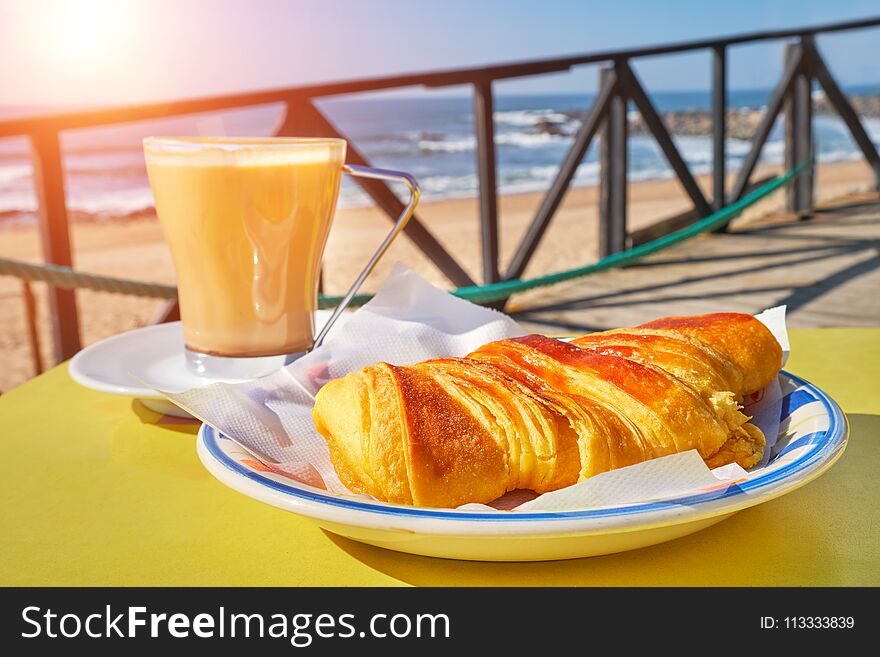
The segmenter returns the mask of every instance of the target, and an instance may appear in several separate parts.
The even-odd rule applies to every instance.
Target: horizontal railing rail
[[[348,163],[370,165],[365,156],[316,106],[314,100],[345,94],[376,92],[415,86],[430,88],[464,85],[472,86],[483,284],[520,280],[559,208],[581,162],[597,135],[600,139],[599,256],[604,258],[628,250],[640,242],[627,228],[627,169],[628,105],[633,102],[693,206],[685,222],[697,222],[741,201],[755,185],[752,179],[764,145],[779,114],[786,114],[785,161],[788,170],[804,160],[812,163],[793,178],[787,193],[787,208],[804,216],[811,211],[813,200],[813,156],[811,90],[814,80],[821,85],[831,105],[837,110],[874,173],[876,186],[880,189],[880,158],[858,115],[834,79],[815,44],[816,35],[880,27],[880,17],[792,29],[759,31],[730,36],[553,58],[310,85],[168,102],[48,114],[0,121],[0,137],[28,136],[32,147],[44,261],[65,268],[73,267],[59,133],[63,131],[276,103],[285,104],[285,114],[275,133],[279,136],[334,136],[348,139]],[[587,64],[600,64],[598,92],[592,107],[586,109],[582,123],[534,217],[506,268],[499,261],[499,227],[494,129],[494,83],[507,79],[562,72]],[[711,51],[711,99],[713,159],[711,195],[707,197],[681,155],[672,136],[631,64],[632,60],[701,50]],[[730,191],[726,184],[727,55],[730,47],[771,40],[786,40],[785,68]],[[74,291],[50,284],[48,296],[56,361],[68,358],[80,348],[78,316]],[[415,215],[404,232],[457,288],[474,288],[478,284],[421,220]],[[403,204],[384,182],[364,179],[358,183],[391,220],[400,215]],[[681,216],[673,223],[663,220],[652,233],[682,229]]]

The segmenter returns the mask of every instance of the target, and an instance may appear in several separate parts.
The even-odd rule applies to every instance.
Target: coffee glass
[[[419,200],[419,188],[415,180],[407,173],[345,164],[346,141],[332,138],[189,138],[149,137],[144,140],[145,159],[158,217],[175,265],[187,363],[192,372],[209,378],[242,379],[265,375],[319,345],[395,237],[403,230]],[[336,206],[343,173],[367,178],[403,182],[411,195],[401,215],[317,336],[314,323],[323,254]]]

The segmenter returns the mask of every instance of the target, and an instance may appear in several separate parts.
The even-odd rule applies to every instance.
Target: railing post
[[[37,311],[36,302],[30,282],[26,279],[22,279],[22,293],[25,309],[25,317],[26,327],[34,372],[34,376],[41,374],[44,370],[37,321]]]
[[[713,129],[713,185],[712,208],[716,212],[724,207],[725,203],[726,171],[726,117],[727,113],[726,90],[726,49],[724,45],[714,46],[712,58],[712,107]]]
[[[603,257],[626,249],[627,231],[627,99],[622,86],[618,86],[610,101],[601,135],[600,154],[599,250],[599,256]],[[599,73],[599,89],[612,82],[615,75],[620,83],[623,76],[615,73],[615,68],[603,67]]]
[[[809,66],[809,58],[805,56],[803,64],[794,81],[785,108],[785,169],[791,169],[812,155],[812,76]],[[814,165],[812,164],[796,177],[786,191],[786,210],[802,216],[808,216],[813,207],[813,191]],[[812,42],[812,36],[803,36],[800,44],[787,44],[785,50],[785,59],[786,65],[807,51]]]
[[[72,259],[61,154],[58,134],[54,132],[31,134],[32,157],[34,168],[34,180],[39,206],[39,223],[44,259],[47,263],[72,267]],[[81,348],[75,291],[48,286],[49,309],[52,325],[54,356],[56,363],[72,357]]]
[[[494,135],[494,104],[491,80],[480,80],[474,84],[474,94],[473,103],[475,126],[477,170],[479,182],[479,203],[483,276],[484,283],[492,283],[500,280],[498,261],[499,243],[498,228],[496,166]]]

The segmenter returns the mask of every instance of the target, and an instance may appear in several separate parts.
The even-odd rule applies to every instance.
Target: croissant
[[[569,486],[595,474],[694,448],[711,468],[735,462],[747,468],[761,460],[765,437],[739,409],[743,397],[765,387],[781,367],[781,348],[767,328],[750,315],[721,314],[660,319],[638,327],[586,335],[569,342],[533,335],[489,343],[463,358],[440,358],[405,367],[381,362],[327,383],[317,394],[313,415],[316,427],[326,439],[335,470],[348,489],[390,502],[436,507],[453,507],[470,502],[487,503],[514,489],[529,489],[541,493]]]

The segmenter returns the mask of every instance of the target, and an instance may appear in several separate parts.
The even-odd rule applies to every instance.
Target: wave
[[[420,152],[433,152],[454,153],[472,151],[476,148],[476,138],[471,136],[446,141],[422,140],[417,142],[417,147]]]
[[[542,148],[550,145],[563,144],[571,141],[571,137],[563,135],[557,135],[525,131],[516,131],[496,134],[495,139],[496,146],[523,148],[521,149]],[[417,143],[418,151],[424,153],[458,153],[474,151],[476,147],[476,139],[472,137],[462,137],[443,141],[437,140],[422,140]]]
[[[0,216],[10,216],[26,214],[31,215],[37,211],[37,204],[36,199],[33,193],[23,193],[20,192],[0,195]]]
[[[33,167],[29,164],[22,164],[16,163],[14,164],[4,165],[0,166],[0,189],[5,186],[9,186],[14,184],[29,183],[32,178],[33,172]]]
[[[518,126],[527,126],[532,127],[542,122],[559,123],[563,124],[572,121],[572,117],[549,108],[544,109],[497,111],[493,112],[493,117],[496,123]]]
[[[521,148],[538,148],[556,144],[564,144],[573,140],[570,136],[560,135],[555,135],[547,133],[521,132],[513,132],[509,133],[499,134],[495,137],[495,143],[505,146],[513,146]]]
[[[726,143],[726,152],[728,157],[744,157],[751,151],[751,144],[749,141],[738,139],[728,139]]]
[[[152,193],[148,189],[133,189],[117,190],[71,199],[69,205],[72,210],[91,214],[116,213],[126,215],[154,208]]]

